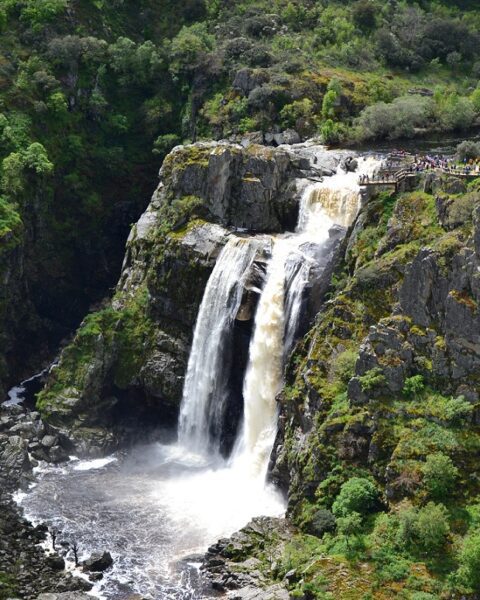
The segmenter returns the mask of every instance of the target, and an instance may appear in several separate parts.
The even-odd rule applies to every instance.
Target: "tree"
[[[470,97],[473,106],[476,113],[480,113],[480,86],[477,86],[477,87],[472,93]]]
[[[190,26],[184,26],[172,41],[170,48],[170,70],[173,74],[177,75],[183,72],[188,72],[196,67],[201,57],[208,52],[213,49],[215,37],[209,34],[205,23],[196,23]]]
[[[455,93],[450,94],[439,108],[438,117],[441,124],[445,129],[452,130],[468,129],[473,123],[475,116],[475,110],[473,104],[469,98],[459,96]]]
[[[475,159],[480,157],[480,144],[473,141],[467,140],[462,142],[457,146],[456,150],[456,154],[459,160],[463,162],[466,159]]]
[[[378,499],[378,491],[374,483],[368,479],[359,477],[353,477],[343,484],[339,493],[332,506],[332,511],[335,516],[340,517],[346,516],[353,512],[361,514],[365,514],[373,509]]]
[[[358,27],[364,31],[369,31],[376,27],[376,19],[377,9],[371,0],[360,0],[354,4],[353,9],[353,14],[352,14],[354,22]]]
[[[428,456],[422,470],[423,472],[423,480],[428,491],[431,497],[435,499],[439,499],[449,495],[452,491],[458,476],[458,470],[453,463],[451,459],[447,455],[440,453],[436,453]]]
[[[39,30],[43,27],[45,23],[52,20],[66,9],[68,5],[68,0],[43,0],[39,2],[38,0],[27,0],[26,2],[22,3],[24,6],[21,11],[21,20],[28,22],[34,30]]]
[[[318,509],[313,515],[309,521],[307,525],[306,530],[311,534],[320,537],[322,537],[325,533],[334,531],[336,527],[336,520],[333,514],[329,510],[323,509]]]
[[[340,81],[336,78],[332,78],[327,86],[327,90],[324,96],[322,103],[322,116],[326,119],[335,117],[335,109],[339,102],[340,97],[342,90]]]
[[[50,162],[46,150],[42,144],[37,142],[30,144],[23,154],[23,160],[24,166],[39,175],[49,175],[53,170],[53,163]]]
[[[462,56],[459,52],[455,51],[453,51],[447,55],[446,60],[447,64],[453,69],[451,70],[456,70],[462,61]]]
[[[337,519],[337,528],[340,534],[344,535],[346,539],[347,547],[350,548],[350,539],[355,536],[360,532],[362,525],[362,519],[361,515],[355,512],[353,512]]]
[[[426,553],[437,552],[445,543],[447,535],[450,529],[448,521],[448,513],[445,507],[441,504],[435,504],[430,501],[427,505],[419,510],[415,525],[415,532],[418,546]]]
[[[155,140],[154,144],[153,153],[159,155],[164,156],[170,152],[173,148],[181,142],[178,136],[174,134],[165,134],[160,136]]]
[[[462,584],[472,589],[477,592],[480,591],[480,532],[476,531],[465,537],[463,544],[458,556],[459,567],[455,578]]]

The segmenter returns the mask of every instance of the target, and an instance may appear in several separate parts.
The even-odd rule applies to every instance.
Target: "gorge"
[[[298,179],[299,217],[295,233],[264,234],[228,233],[207,282],[196,320],[179,413],[178,442],[135,447],[128,455],[88,461],[72,461],[63,467],[46,467],[28,494],[20,496],[20,503],[33,521],[44,520],[58,529],[66,540],[75,540],[85,553],[100,542],[112,551],[116,565],[95,590],[104,597],[115,598],[130,591],[157,598],[191,598],[210,597],[203,587],[189,556],[205,550],[207,545],[245,525],[253,517],[259,515],[281,516],[286,509],[281,494],[266,482],[267,468],[276,433],[277,409],[276,397],[282,389],[284,365],[296,339],[308,324],[307,311],[311,293],[326,287],[321,275],[330,273],[347,226],[352,222],[361,206],[358,174],[371,174],[379,163],[374,159],[360,158],[358,172],[346,172],[341,165],[341,154],[329,154],[322,147],[308,147],[312,163],[320,153],[335,169],[319,183]],[[252,320],[248,353],[243,367],[235,358],[234,327]],[[240,368],[244,374],[242,395],[243,416],[232,426],[238,400],[231,385],[233,368]],[[236,439],[226,445],[225,429]],[[218,154],[218,147],[207,148],[211,156]]]
[[[359,187],[360,177],[382,169],[382,158],[329,149],[310,143],[273,148],[206,142],[174,148],[162,165],[159,184],[145,213],[131,230],[121,275],[113,297],[88,315],[48,372],[34,408],[20,406],[31,401],[30,382],[13,389],[1,413],[2,476],[23,489],[14,497],[34,525],[45,522],[56,537],[56,550],[68,568],[56,583],[52,573],[21,594],[36,599],[36,592],[93,588],[93,594],[107,598],[212,598],[219,594],[241,599],[321,598],[331,592],[352,600],[371,592],[375,598],[416,598],[416,568],[429,569],[421,584],[432,595],[448,582],[425,555],[428,542],[435,558],[448,541],[475,526],[446,520],[454,500],[473,512],[476,490],[477,391],[478,201],[476,183],[436,171],[414,174],[402,191]],[[114,564],[101,575],[71,569],[75,546],[80,564],[94,551],[111,551]],[[430,483],[432,472],[467,482],[462,491],[443,481],[444,503]],[[432,514],[442,529],[433,542],[422,537]],[[403,520],[412,520],[411,538],[399,544]],[[458,566],[449,577],[468,578]]]
[[[0,0],[0,600],[214,600],[478,600],[480,593],[480,8],[476,0]]]

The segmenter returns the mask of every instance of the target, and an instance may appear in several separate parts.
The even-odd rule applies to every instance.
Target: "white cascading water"
[[[225,364],[231,342],[231,335],[234,322],[241,303],[243,289],[242,282],[252,264],[258,245],[255,240],[232,237],[220,253],[206,287],[198,315],[188,365],[179,420],[179,444],[197,453],[217,453],[225,405],[228,398],[228,371]]]
[[[277,414],[276,397],[283,384],[283,371],[286,354],[291,350],[298,328],[305,287],[308,283],[311,268],[316,266],[311,257],[303,252],[302,247],[312,243],[320,247],[329,240],[329,231],[334,224],[349,226],[360,208],[361,197],[358,182],[359,174],[372,174],[378,163],[372,159],[360,159],[359,173],[346,173],[339,167],[335,175],[307,188],[303,194],[296,234],[278,236],[274,243],[272,255],[267,272],[265,285],[259,302],[255,319],[255,328],[249,351],[249,361],[243,390],[244,402],[244,422],[232,463],[233,468],[239,467],[264,480],[276,433]]]
[[[285,360],[296,337],[311,271],[321,274],[322,248],[328,248],[329,230],[333,222],[348,226],[358,210],[360,198],[357,182],[359,174],[371,174],[377,163],[369,159],[359,159],[358,173],[345,173],[339,169],[337,174],[307,188],[303,194],[297,232],[272,237],[272,252],[256,313],[244,386],[244,417],[232,457],[226,461],[219,456],[216,436],[225,398],[226,373],[223,352],[229,352],[234,322],[241,300],[242,283],[262,242],[253,237],[246,239],[232,237],[220,255],[207,286],[197,320],[185,384],[177,444],[152,444],[132,452],[126,461],[69,463],[62,467],[49,467],[32,490],[22,500],[27,516],[44,520],[63,531],[63,535],[78,542],[85,558],[92,550],[109,549],[114,557],[114,565],[94,590],[95,595],[113,600],[133,593],[157,600],[197,600],[210,597],[196,585],[197,572],[190,562],[180,562],[185,556],[204,551],[207,545],[241,528],[255,515],[283,515],[285,502],[265,479],[277,425],[276,397],[282,386]]]

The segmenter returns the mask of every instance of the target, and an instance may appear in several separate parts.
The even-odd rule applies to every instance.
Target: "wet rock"
[[[41,445],[45,448],[49,449],[53,446],[58,443],[58,436],[46,435],[41,440]]]
[[[48,566],[53,569],[56,570],[64,570],[65,568],[65,560],[61,557],[57,555],[53,555],[48,557],[47,557],[46,561]]]
[[[65,462],[69,460],[69,456],[66,450],[60,446],[57,445],[50,448],[48,455],[48,460],[53,463],[58,463]]]
[[[351,156],[346,156],[341,162],[341,166],[344,171],[349,172],[354,172],[357,170],[358,166],[358,161],[355,157]]]
[[[30,465],[28,455],[28,442],[21,437],[16,435],[14,435],[9,437],[3,453],[0,458],[2,465],[8,470],[12,470],[23,471],[29,469]]]
[[[264,136],[263,132],[260,131],[256,132],[252,132],[244,134],[240,139],[240,143],[245,149],[252,145],[262,145],[264,142]]]
[[[78,592],[74,592],[52,593],[46,593],[40,594],[37,598],[37,600],[95,600],[96,597],[82,592]]]
[[[300,143],[301,141],[301,137],[298,132],[293,129],[288,129],[284,131],[283,130],[282,136],[283,134],[283,144],[291,145]]]
[[[110,553],[106,551],[102,553],[98,552],[92,553],[88,559],[83,562],[83,567],[84,571],[92,571],[96,572],[100,571],[104,571],[113,565],[113,559]]]

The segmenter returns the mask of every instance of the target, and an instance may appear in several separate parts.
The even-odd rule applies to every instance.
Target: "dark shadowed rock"
[[[98,552],[92,553],[88,559],[83,562],[83,567],[84,571],[89,571],[100,572],[106,570],[113,565],[113,561],[112,557],[110,553],[106,551],[102,553]]]

